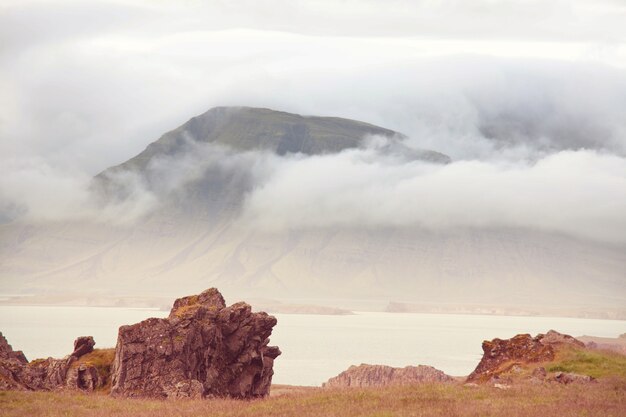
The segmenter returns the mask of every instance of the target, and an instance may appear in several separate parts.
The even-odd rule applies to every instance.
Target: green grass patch
[[[608,377],[615,377],[626,378],[626,356],[611,352],[603,351],[581,350],[570,350],[561,353],[554,362],[550,363],[546,369],[550,372],[566,372],[587,375],[597,378]]]

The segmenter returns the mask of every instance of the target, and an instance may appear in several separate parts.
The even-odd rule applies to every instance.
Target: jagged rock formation
[[[454,381],[452,377],[433,367],[423,365],[398,368],[382,365],[374,365],[362,364],[358,366],[352,366],[337,376],[330,379],[322,385],[325,387],[370,387],[396,385],[407,385],[423,383],[436,383],[449,382]]]
[[[23,389],[22,385],[18,382],[16,375],[18,375],[20,371],[28,362],[22,351],[14,351],[12,347],[0,331],[0,390],[6,390]]]
[[[74,343],[74,352],[70,355],[79,358],[84,355],[92,352],[95,344],[93,337],[89,336],[84,336],[76,339]]]
[[[22,351],[14,351],[12,347],[0,331],[0,360],[12,360],[16,361],[20,363],[29,363]]]
[[[547,333],[533,337],[528,334],[521,334],[505,340],[496,338],[491,341],[483,341],[482,348],[484,353],[480,362],[474,371],[467,378],[467,382],[485,382],[495,378],[517,366],[554,360],[556,350],[562,346],[572,346],[584,349],[585,344],[572,337],[551,330]]]
[[[226,308],[223,296],[213,287],[199,295],[186,297],[176,300],[168,318],[164,319],[152,318],[131,326],[121,326],[119,333],[113,370],[112,395],[167,398],[187,397],[224,396],[239,398],[261,397],[268,394],[273,373],[273,361],[281,353],[278,347],[268,346],[270,334],[277,321],[265,313],[252,313],[249,305],[241,302]]]
[[[47,358],[28,362],[21,351],[15,352],[0,332],[0,390],[53,390],[65,388],[88,390],[94,390],[98,387],[101,380],[97,369],[92,365],[77,362],[83,356],[93,351],[94,341],[92,337],[79,337],[74,343],[74,352],[62,359]]]

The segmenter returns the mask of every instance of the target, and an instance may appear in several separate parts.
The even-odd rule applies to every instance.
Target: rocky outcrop
[[[22,351],[14,351],[12,347],[0,331],[0,360],[14,360],[20,363],[27,363],[28,361]]]
[[[10,390],[23,389],[23,387],[16,378],[20,371],[28,362],[22,351],[14,351],[12,347],[0,331],[0,390]]]
[[[330,379],[322,385],[325,387],[376,387],[394,385],[409,385],[423,383],[431,383],[452,382],[453,378],[438,370],[430,366],[418,365],[420,366],[409,366],[402,368],[398,368],[382,365],[374,365],[362,364],[358,366],[352,366],[337,376]]]
[[[484,353],[480,362],[474,371],[467,378],[467,382],[485,382],[497,377],[501,374],[510,370],[516,366],[550,361],[554,359],[556,350],[563,346],[571,346],[584,349],[585,344],[572,337],[551,330],[547,333],[533,337],[528,334],[521,334],[505,340],[496,338],[491,341],[483,341],[482,348]]]
[[[268,346],[270,334],[277,321],[265,313],[253,313],[247,303],[238,303],[226,308],[223,297],[214,287],[198,295],[177,299],[167,319],[152,318],[131,326],[120,327],[113,368],[112,395],[163,398],[221,396],[240,398],[262,397],[269,393],[273,370],[273,361],[282,352],[276,347]]]
[[[28,362],[21,351],[15,352],[0,332],[0,390],[54,390],[64,388],[69,388],[87,390],[95,390],[98,386],[98,370],[93,366],[78,363],[79,359],[84,355],[91,352],[95,343],[92,337],[79,337],[74,343],[74,352],[62,359],[47,358]]]

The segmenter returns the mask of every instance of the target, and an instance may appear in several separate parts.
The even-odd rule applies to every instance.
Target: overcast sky
[[[3,0],[0,7],[0,209],[16,204],[55,206],[58,190],[69,190],[105,168],[130,158],[165,132],[216,105],[261,106],[304,114],[341,116],[363,120],[406,133],[412,145],[444,152],[457,161],[480,161],[494,178],[491,187],[511,186],[499,173],[503,163],[527,161],[529,171],[545,158],[565,171],[576,170],[569,187],[575,186],[574,178],[587,178],[585,169],[610,173],[610,180],[594,177],[599,184],[612,184],[597,198],[613,208],[607,228],[624,227],[623,215],[626,139],[626,2],[618,0],[471,0],[413,1],[391,0],[339,1],[335,0],[165,1],[148,0],[64,1]],[[558,152],[592,152],[592,164],[580,163],[582,159]],[[256,216],[264,206],[262,198],[254,196]],[[265,190],[279,192],[281,184],[268,183]],[[283,212],[287,207],[270,207],[267,213]],[[554,190],[542,189],[539,193],[549,195]]]

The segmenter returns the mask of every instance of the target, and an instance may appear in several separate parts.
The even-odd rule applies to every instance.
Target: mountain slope
[[[290,157],[331,154],[365,146],[369,138],[382,137],[386,142],[378,147],[378,152],[391,156],[443,164],[450,162],[449,156],[430,150],[408,148],[402,142],[405,137],[401,133],[362,122],[340,118],[303,116],[261,108],[239,107],[216,107],[190,120],[174,130],[167,132],[138,155],[119,165],[109,168],[96,176],[93,189],[102,195],[102,204],[115,200],[124,200],[139,192],[147,191],[156,194],[166,216],[181,215],[211,219],[234,216],[244,200],[244,195],[259,183],[258,173],[253,170],[263,163],[272,164],[270,157]]]
[[[623,307],[626,303],[626,249],[623,245],[594,242],[537,230],[481,228],[433,231],[414,227],[323,227],[315,229],[263,231],[241,221],[240,214],[248,193],[261,183],[265,174],[280,158],[295,162],[304,154],[320,155],[360,147],[369,134],[389,138],[376,152],[391,157],[445,163],[450,159],[437,152],[405,148],[399,133],[360,122],[334,118],[305,117],[266,109],[240,108],[215,108],[163,136],[137,156],[100,174],[95,181],[105,199],[128,199],[143,193],[158,201],[151,210],[134,221],[113,223],[83,220],[29,224],[17,222],[0,226],[0,293],[55,293],[70,291],[82,293],[120,295],[182,295],[215,285],[232,297],[266,297],[285,300],[352,305],[350,300],[369,300],[382,309],[389,300],[422,303],[486,303],[502,305],[541,305],[582,307]]]

